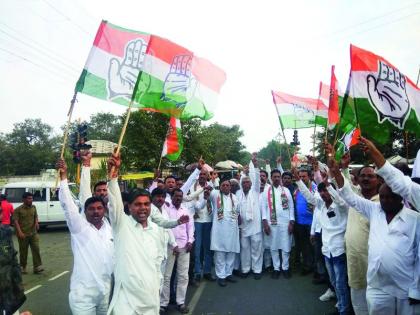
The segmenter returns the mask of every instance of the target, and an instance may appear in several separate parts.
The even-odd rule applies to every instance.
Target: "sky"
[[[348,1],[326,0],[264,1],[188,0],[171,1],[155,0],[117,0],[1,0],[0,5],[0,132],[10,132],[14,124],[28,118],[38,118],[54,127],[57,134],[61,132],[59,128],[67,122],[67,115],[75,84],[84,66],[99,24],[102,19],[126,28],[152,33],[169,39],[212,61],[226,72],[227,80],[221,91],[214,117],[205,124],[216,122],[227,125],[239,124],[244,132],[242,141],[250,152],[259,150],[280,133],[279,125],[271,95],[272,89],[300,96],[317,98],[320,79],[329,84],[331,65],[335,65],[340,87],[345,90],[350,67],[349,58],[350,43],[384,57],[415,82],[420,67],[420,1],[356,0]],[[79,94],[73,115],[74,119],[87,120],[91,114],[103,111],[121,115],[126,109],[122,106]],[[302,152],[308,154],[312,146],[310,137],[314,129],[299,130]],[[293,130],[286,130],[286,141],[291,142]]]

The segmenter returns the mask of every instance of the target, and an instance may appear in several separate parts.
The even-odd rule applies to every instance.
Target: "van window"
[[[58,197],[59,193],[59,189],[55,189],[51,188],[49,189],[50,193],[50,201],[59,201]]]
[[[5,191],[5,193],[7,196],[8,201],[12,203],[18,203],[22,202],[22,196],[25,191],[25,188],[6,188]]]
[[[28,188],[28,190],[27,191],[33,194],[33,201],[35,202],[42,201],[46,201],[46,189],[44,188]]]

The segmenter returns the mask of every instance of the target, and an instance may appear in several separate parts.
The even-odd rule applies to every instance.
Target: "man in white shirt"
[[[279,250],[281,250],[282,259],[281,263],[284,276],[287,279],[291,277],[289,266],[289,261],[291,248],[293,228],[295,220],[293,200],[289,190],[281,185],[281,174],[279,170],[275,169],[271,173],[271,179],[272,185],[264,190],[263,197],[264,198],[263,205],[264,209],[262,216],[264,232],[266,235],[264,241],[271,251],[272,260],[274,269],[272,276],[273,279],[278,279],[280,275],[280,261]]]
[[[331,160],[329,167],[337,182],[340,195],[348,204],[368,218],[370,224],[368,265],[367,278],[367,290],[366,294],[369,314],[373,315],[392,314],[403,315],[415,313],[414,304],[420,302],[420,215],[416,212],[404,207],[402,197],[394,193],[386,183],[382,184],[379,190],[380,203],[373,202],[365,199],[355,194],[350,187],[349,183],[342,176],[335,161]]]
[[[80,213],[78,208],[73,200],[68,186],[67,177],[67,167],[63,159],[60,159],[57,164],[61,179],[59,193],[59,200],[64,211],[68,227],[71,234],[71,245],[74,258],[73,272],[71,278],[69,301],[70,307],[74,315],[79,314],[103,315],[107,314],[111,284],[111,277],[113,269],[113,262],[114,246],[111,226],[104,217],[106,206],[102,198],[96,197],[91,197],[86,200],[84,206],[84,215]]]
[[[161,229],[149,219],[151,208],[151,200],[149,192],[145,190],[136,190],[129,196],[129,204],[130,216],[125,215],[119,187],[117,180],[121,161],[119,156],[114,154],[108,161],[108,168],[110,181],[108,186],[109,206],[109,215],[114,233],[115,247],[115,284],[113,297],[108,312],[113,315],[128,314],[158,314],[160,302],[159,296],[160,278],[160,271],[164,250],[166,250],[164,235]]]
[[[236,281],[232,275],[235,259],[235,255],[240,252],[238,218],[238,202],[235,195],[231,193],[231,186],[229,180],[221,180],[220,189],[211,191],[207,189],[205,191],[205,199],[209,199],[212,207],[213,223],[211,235],[211,250],[215,251],[214,254],[216,276],[218,277],[218,284],[222,287],[226,286],[226,281],[234,283]]]
[[[157,211],[161,214],[163,218],[169,221],[169,217],[166,210],[163,209],[167,207],[165,203],[166,192],[160,188],[155,188],[151,194],[152,201],[151,212]],[[168,256],[167,254],[169,249],[173,249],[177,247],[174,236],[171,229],[165,229],[161,228],[165,236],[164,238],[164,242],[168,250],[164,250],[163,255],[164,255],[163,260],[161,266],[161,270],[162,276],[160,286],[160,292],[162,291],[163,285],[163,279],[166,268],[166,265]]]
[[[194,227],[193,220],[190,220],[188,224],[176,227],[172,229],[175,238],[176,244],[175,248],[168,249],[168,259],[165,271],[163,289],[161,294],[160,309],[161,312],[166,312],[170,297],[170,285],[173,268],[176,260],[177,265],[176,270],[176,301],[178,310],[182,313],[188,313],[189,309],[185,303],[185,300],[189,278],[188,273],[190,257],[190,252],[192,248],[194,240]],[[182,215],[188,215],[188,210],[182,206],[183,194],[182,190],[175,188],[172,193],[172,203],[165,210],[170,218],[175,219],[179,218]]]
[[[347,273],[344,236],[346,229],[348,211],[349,207],[340,197],[334,188],[326,181],[320,183],[316,192],[312,194],[303,182],[299,178],[297,171],[294,169],[294,175],[298,188],[306,200],[316,208],[320,210],[319,219],[322,231],[322,253],[325,259],[325,263],[329,276],[331,282],[335,290],[338,302],[338,311],[340,315],[345,315],[350,314],[350,293],[348,289],[347,278]]]
[[[241,179],[241,189],[235,193],[239,204],[239,211],[241,219],[240,230],[240,243],[241,247],[240,256],[242,273],[241,276],[246,277],[252,268],[256,281],[257,280],[261,279],[262,265],[262,258],[263,250],[262,243],[261,214],[259,205],[260,185],[260,173],[256,167],[257,165],[256,155],[254,155],[253,159],[249,164],[248,171],[250,176],[243,176]]]
[[[202,191],[196,199],[194,203],[194,208],[195,212],[194,216],[195,236],[194,263],[194,282],[200,282],[202,273],[204,278],[209,281],[213,281],[215,280],[211,273],[212,261],[212,257],[210,249],[211,232],[212,224],[212,218],[211,207],[209,208],[205,199],[204,198],[204,189],[209,186],[208,179],[208,171],[202,168],[199,175],[198,180],[190,189],[190,193],[193,194],[202,188]],[[203,256],[203,259],[200,257]]]
[[[402,197],[406,200],[420,212],[420,185],[412,181],[410,177],[404,175],[401,171],[394,167],[387,161],[385,159],[379,150],[375,146],[372,142],[367,139],[362,137],[360,142],[364,145],[364,149],[370,156],[378,169],[377,170],[377,174],[382,177],[387,184],[392,190],[394,192]]]

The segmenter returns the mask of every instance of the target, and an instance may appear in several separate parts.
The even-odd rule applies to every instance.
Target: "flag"
[[[362,49],[351,44],[350,50],[351,60],[351,71],[348,86],[344,100],[340,125],[345,127],[348,122],[355,124],[353,114],[361,130],[365,136],[378,142],[383,144],[391,141],[389,137],[393,130],[405,130],[413,133],[420,138],[420,90],[408,77],[403,74],[394,66],[384,58]]]
[[[76,91],[101,99],[125,105],[129,105],[139,72],[142,70],[144,57],[150,38],[150,34],[123,28],[110,23],[106,21],[102,21],[99,27],[87,60],[81,75],[76,85]]]
[[[183,149],[183,144],[181,124],[180,120],[172,116],[169,121],[169,126],[165,141],[163,147],[162,154],[161,156],[166,158],[172,161],[174,161],[178,159]]]
[[[297,129],[314,127],[315,124],[324,126],[326,125],[328,109],[324,103],[318,99],[299,97],[280,92],[272,91],[273,101],[276,107],[283,130],[284,129]]]
[[[328,113],[328,128],[332,130],[335,126],[335,125],[339,123],[340,119],[339,118],[339,96],[343,95],[340,95],[338,81],[335,75],[335,67],[336,66],[332,65],[331,70],[331,79],[330,84]],[[341,100],[342,102],[342,97]]]
[[[151,35],[144,63],[144,68],[138,78],[133,96],[133,100],[140,108],[148,110],[155,111],[184,120],[196,117],[205,120],[210,119],[213,115],[215,105],[222,86],[226,79],[225,72],[207,60],[196,56],[193,52],[166,39],[153,35]]]
[[[340,161],[342,157],[345,153],[349,152],[350,147],[351,147],[359,143],[359,138],[361,134],[359,129],[350,124],[345,127],[345,131],[344,134],[341,139],[337,141],[336,148],[336,152],[335,157],[337,161]]]

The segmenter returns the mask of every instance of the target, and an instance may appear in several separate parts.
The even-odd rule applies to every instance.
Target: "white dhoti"
[[[350,288],[351,296],[351,300],[353,308],[355,315],[368,315],[368,307],[366,297],[366,289],[358,289]]]
[[[386,314],[405,315],[415,315],[415,306],[409,304],[409,299],[399,299],[377,288],[368,287],[366,291],[366,296],[369,313],[369,315],[382,315]]]
[[[227,252],[215,251],[214,254],[215,266],[215,270],[216,276],[220,279],[224,279],[229,276],[232,275],[235,259],[236,253],[231,252]]]
[[[243,273],[248,273],[251,269],[255,273],[261,273],[262,269],[262,257],[263,253],[262,242],[262,233],[260,233],[253,235],[245,237],[241,237],[241,253],[240,251],[241,259],[241,268]]]

